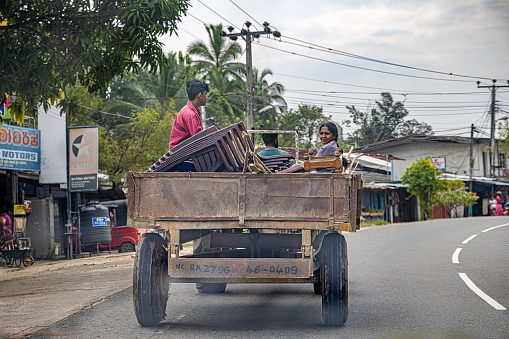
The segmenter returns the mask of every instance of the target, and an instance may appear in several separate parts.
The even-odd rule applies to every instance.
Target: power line
[[[187,13],[188,15],[199,21],[205,25],[207,25],[207,23],[206,23],[202,20],[190,13]]]
[[[190,32],[183,28],[179,25],[178,24],[178,29],[180,29],[187,33],[188,34],[199,40],[201,40],[201,39],[197,37],[197,36],[191,33]]]
[[[254,21],[260,25],[261,27],[262,25],[262,24],[254,18],[240,7],[234,2],[235,1],[230,0],[229,1],[240,10]]]
[[[316,79],[279,73],[272,73],[275,75],[296,78],[310,81],[327,83],[332,84],[354,87],[371,89],[375,89],[388,92],[399,95],[485,95],[484,93],[478,92],[426,92],[412,91],[408,91],[397,89],[392,89],[373,87],[349,84],[332,81]],[[342,92],[326,91],[308,90],[302,89],[309,92],[342,93],[357,94],[381,94],[377,92],[356,92],[340,91]]]
[[[443,81],[454,82],[461,82],[463,83],[470,82],[472,81],[465,80],[445,79],[420,76],[412,75],[405,74],[392,72],[377,70],[369,68],[351,65],[334,61],[324,59],[316,57],[306,55],[294,52],[288,51],[278,48],[266,45],[260,43],[259,45],[267,48],[279,51],[284,53],[298,56],[313,60],[320,61],[333,64],[351,68],[357,69],[379,73],[398,76],[413,78],[429,80]]]
[[[240,29],[228,20],[222,16],[205,4],[200,0],[196,0],[208,9],[214,13],[222,19],[224,20],[234,27],[238,29]]]
[[[77,105],[77,106],[93,111],[103,114],[115,116],[128,119],[133,119],[133,117],[130,117],[122,115],[115,113],[106,112],[91,108],[78,104]]]
[[[368,61],[389,65],[399,67],[431,73],[452,76],[474,79],[492,80],[492,78],[480,77],[459,74],[455,74],[451,72],[445,72],[432,70],[416,67],[399,64],[380,60],[362,56],[326,47],[287,36],[283,36],[288,39],[300,42],[305,44],[310,45],[308,46],[292,43],[285,41],[281,41],[284,43],[290,44],[311,49],[317,50],[311,46],[318,47],[322,51],[338,55],[355,58]]]

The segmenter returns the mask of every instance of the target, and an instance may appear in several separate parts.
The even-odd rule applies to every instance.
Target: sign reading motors
[[[0,130],[0,168],[5,169],[27,171],[40,171],[40,131],[35,129],[25,128],[3,124]]]
[[[69,188],[71,192],[94,191],[98,189],[98,127],[81,127],[79,128],[69,128],[69,160],[70,182]]]

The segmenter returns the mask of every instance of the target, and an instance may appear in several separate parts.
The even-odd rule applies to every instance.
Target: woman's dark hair
[[[338,129],[336,125],[332,122],[326,122],[322,124],[321,123],[319,130],[320,131],[322,127],[327,127],[329,131],[333,134],[334,138],[334,139],[337,143],[338,139]]]
[[[198,94],[204,92],[204,91],[209,92],[209,88],[208,84],[199,80],[195,79],[191,80],[186,83],[186,91],[188,95],[188,99],[191,101],[195,99],[197,95]]]

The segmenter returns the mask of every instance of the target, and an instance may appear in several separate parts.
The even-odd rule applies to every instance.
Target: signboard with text
[[[433,166],[438,170],[444,172],[445,172],[446,168],[446,159],[444,158],[437,158],[433,157],[432,160]]]
[[[68,128],[69,138],[69,160],[70,182],[69,190],[72,192],[95,191],[98,189],[98,127],[85,127],[81,128]]]
[[[12,170],[31,171],[40,171],[40,131],[36,129],[26,128],[2,124],[0,131],[0,168]]]

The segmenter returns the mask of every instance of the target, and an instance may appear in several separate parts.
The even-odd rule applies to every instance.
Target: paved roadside
[[[0,267],[0,338],[19,338],[35,332],[48,326],[94,304],[112,295],[132,286],[133,253],[123,253],[121,254],[109,254],[70,260],[48,261],[36,261],[33,266],[26,268],[10,268]]]

